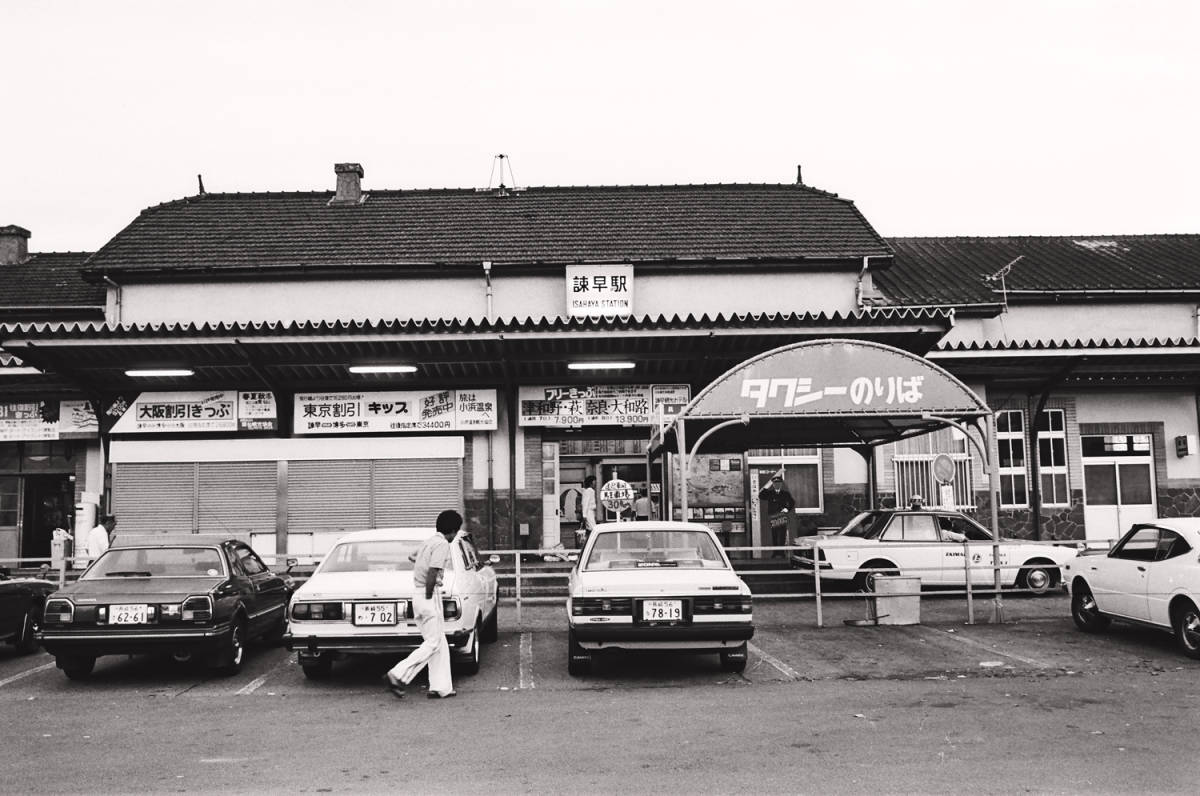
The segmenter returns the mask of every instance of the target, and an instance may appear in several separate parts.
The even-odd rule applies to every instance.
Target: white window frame
[[[824,513],[824,487],[821,448],[794,448],[790,447],[783,449],[791,452],[787,455],[747,455],[747,466],[768,465],[777,465],[783,467],[790,465],[816,465],[816,481],[818,500],[818,507],[806,507],[796,506],[795,513],[815,515]],[[795,453],[799,450],[811,450],[813,453]],[[757,502],[757,491],[749,497]],[[766,484],[759,484],[758,489],[762,489]]]
[[[1062,495],[1060,500],[1048,500],[1044,491],[1038,483],[1040,502],[1042,506],[1057,507],[1070,506],[1070,484],[1068,470],[1068,464],[1066,430],[1066,418],[1065,409],[1043,409],[1041,413],[1047,415],[1046,431],[1041,430],[1035,425],[1037,439],[1036,454],[1038,458],[1039,482],[1042,476],[1063,476],[1066,494]],[[1064,457],[1062,465],[1048,464],[1041,459],[1041,441],[1044,439],[1050,440],[1051,447],[1054,440],[1061,440]],[[1050,417],[1054,413],[1060,417],[1060,429],[1054,429]]]
[[[998,498],[1000,508],[1010,509],[1029,508],[1028,468],[1029,452],[1028,441],[1025,431],[1027,426],[1024,411],[1019,409],[1002,409],[995,412],[995,419],[997,455],[997,467],[1001,485],[1006,477],[1012,479],[1014,486],[1012,493],[1016,496],[1015,484],[1018,478],[1023,485],[1024,502],[1003,502],[1004,491],[1002,486]],[[1019,466],[1000,466],[1001,459],[999,452],[1003,442],[1009,442],[1020,439],[1023,453],[1023,463]],[[1021,431],[1001,431],[999,422],[1001,414],[1020,417]],[[1008,425],[1011,430],[1012,423],[1010,418]]]

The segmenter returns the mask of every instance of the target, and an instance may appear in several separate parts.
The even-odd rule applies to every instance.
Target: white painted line
[[[519,660],[519,690],[534,689],[533,668],[532,634],[528,632],[521,633]]]
[[[25,671],[11,676],[0,681],[0,687],[4,686],[28,676],[45,670],[55,668],[56,664],[52,662]]]
[[[247,695],[252,693],[264,684],[267,679],[267,675],[262,675],[236,691],[236,695]]]
[[[970,646],[986,651],[991,654],[1002,656],[1039,668],[1051,668],[1053,664],[996,649],[980,642],[963,636],[958,633],[934,628],[928,628],[932,631]]]
[[[796,681],[800,679],[799,674],[793,669],[785,663],[770,655],[752,643],[748,643],[748,651],[754,654],[775,668],[783,675],[786,680],[792,681]]]

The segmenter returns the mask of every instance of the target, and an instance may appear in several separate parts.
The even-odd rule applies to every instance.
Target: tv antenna
[[[1024,258],[1024,255],[1019,255],[1000,269],[983,279],[988,282],[1000,282],[1003,304],[1007,309],[1007,292],[1005,278],[1010,272],[1015,264]]]
[[[519,192],[525,189],[517,186],[510,159],[507,155],[501,153],[496,155],[493,160],[492,169],[486,191],[495,191],[498,196],[505,196],[510,191]],[[505,169],[506,165],[511,186],[505,184]],[[499,182],[493,190],[493,184],[499,171]]]

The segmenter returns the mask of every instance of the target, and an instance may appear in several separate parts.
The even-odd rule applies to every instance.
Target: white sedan
[[[296,591],[290,603],[285,645],[298,653],[298,661],[307,677],[319,679],[329,676],[334,658],[352,654],[406,653],[419,646],[422,640],[411,606],[413,556],[422,542],[436,532],[434,528],[390,528],[354,532],[340,538],[326,555],[307,582]],[[479,670],[480,642],[494,642],[498,634],[497,578],[491,565],[497,558],[482,562],[468,534],[460,532],[451,544],[450,564],[444,573],[442,586],[445,632],[457,670],[471,675]]]
[[[1200,518],[1169,519],[1161,518],[1152,522],[1134,525],[1109,551],[1083,552],[1067,567],[1072,617],[1076,625],[1086,632],[1098,632],[1108,627],[1112,618],[1173,632],[1182,651],[1191,658],[1200,658]]]
[[[792,561],[797,567],[811,571],[819,569],[821,579],[851,582],[861,591],[874,592],[877,576],[895,574],[920,578],[922,585],[965,587],[969,570],[972,587],[986,587],[995,583],[993,560],[995,546],[991,533],[966,515],[955,511],[917,509],[909,510],[873,510],[860,513],[836,534],[796,538]],[[1077,548],[1002,538],[998,544],[1001,586],[1015,586],[1040,595],[1062,585],[1062,566],[1077,555]]]
[[[566,609],[568,622],[568,670],[573,676],[589,672],[593,653],[608,649],[702,652],[718,652],[723,670],[743,672],[747,659],[747,642],[754,634],[751,592],[732,566],[716,535],[704,525],[666,521],[636,521],[599,524],[589,537],[569,578]]]

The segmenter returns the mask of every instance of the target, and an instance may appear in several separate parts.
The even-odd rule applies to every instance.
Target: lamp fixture
[[[194,375],[194,370],[186,368],[158,368],[156,369],[131,369],[125,371],[125,375],[129,377],[140,378],[182,377],[189,377]]]
[[[377,364],[373,365],[352,365],[348,367],[349,373],[360,374],[413,373],[417,371],[417,367],[412,365],[402,364]]]
[[[597,361],[593,362],[568,362],[566,367],[570,370],[626,370],[635,368],[635,363],[628,361]]]

